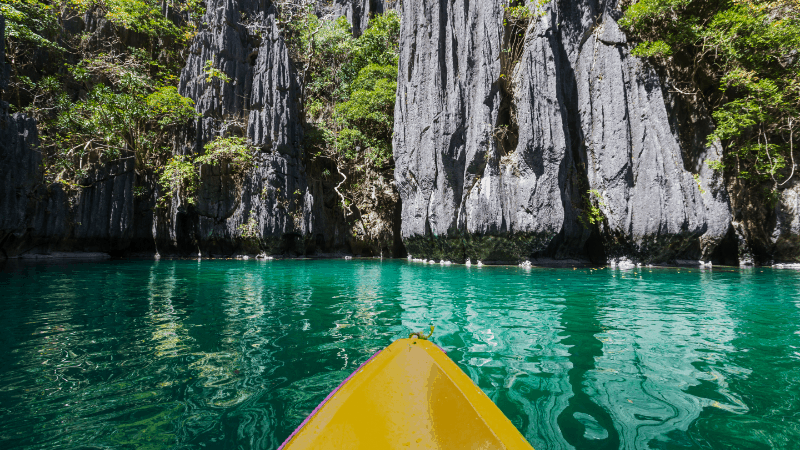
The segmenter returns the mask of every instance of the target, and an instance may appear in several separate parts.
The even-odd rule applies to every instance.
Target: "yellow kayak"
[[[439,347],[424,339],[411,338],[398,340],[372,357],[326,398],[281,446],[278,450],[323,449],[518,449],[532,450],[531,446],[497,407]]]

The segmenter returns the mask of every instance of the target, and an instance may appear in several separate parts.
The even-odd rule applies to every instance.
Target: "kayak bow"
[[[411,338],[398,340],[374,355],[328,396],[281,446],[278,450],[335,449],[406,449],[413,448],[436,449],[533,449],[497,407],[441,349],[427,340]]]

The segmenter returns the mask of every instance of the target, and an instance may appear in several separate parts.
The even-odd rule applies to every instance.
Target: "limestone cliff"
[[[704,162],[721,156],[721,146],[705,144],[713,123],[705,109],[688,104],[668,88],[664,76],[648,62],[630,55],[630,46],[616,22],[620,15],[617,0],[552,0],[519,30],[504,20],[504,7],[500,2],[456,3],[439,0],[407,0],[400,5],[386,0],[338,0],[320,9],[321,14],[347,16],[358,36],[372,15],[397,6],[403,15],[394,130],[395,183],[403,207],[393,223],[413,257],[491,262],[562,261],[673,263],[797,262],[800,256],[800,184],[786,186],[773,204],[755,202],[749,190],[711,170]],[[240,254],[315,254],[340,251],[377,255],[383,248],[356,239],[337,211],[338,195],[306,166],[298,77],[276,22],[276,10],[269,0],[210,0],[180,78],[179,91],[195,101],[199,119],[173,138],[177,154],[201,154],[204,144],[219,136],[244,136],[258,148],[252,167],[240,174],[225,165],[201,167],[198,193],[193,203],[177,196],[161,207],[155,172],[137,172],[132,158],[111,162],[87,161],[86,174],[77,185],[44,183],[35,121],[0,105],[0,248],[5,256],[72,251],[217,256]],[[102,17],[91,11],[83,19],[63,24],[99,43],[111,30]],[[209,62],[231,80],[208,79],[206,69]],[[0,89],[7,83],[8,71],[0,64]],[[384,254],[402,254],[401,244]],[[521,46],[509,44],[522,35]],[[138,39],[133,32],[122,40]]]
[[[35,121],[19,113],[10,116],[7,103],[0,104],[0,248],[6,257],[27,253],[47,253],[79,249],[84,252],[119,252],[129,247],[133,232],[133,187],[135,178],[132,159],[124,159],[111,164],[95,166],[81,182],[79,186],[69,187],[59,183],[47,186],[43,181],[42,156],[38,149],[38,135]],[[6,87],[8,71],[4,64],[4,39],[0,44],[1,77],[0,88]],[[4,18],[0,17],[0,36],[5,36],[2,31]]]
[[[41,171],[41,154],[36,151],[37,135],[35,122],[20,115],[9,116],[4,106],[1,146],[2,212],[0,243],[6,255],[41,254],[64,251],[123,253],[142,251],[147,253],[210,254],[304,252],[303,242],[295,242],[297,237],[313,234],[310,217],[314,199],[309,198],[302,173],[301,152],[302,129],[297,114],[296,86],[288,56],[275,27],[270,4],[264,1],[238,5],[222,2],[210,2],[206,16],[207,26],[195,41],[181,81],[181,91],[195,100],[202,117],[177,147],[185,152],[198,152],[211,136],[229,133],[247,134],[261,148],[252,170],[238,178],[228,173],[227,167],[203,167],[201,175],[203,180],[196,205],[187,205],[184,200],[176,199],[166,208],[156,208],[157,190],[153,174],[135,172],[132,157],[108,164],[95,161],[88,169],[88,175],[75,186],[58,183],[44,186]],[[204,61],[216,59],[215,64],[231,77],[231,83],[213,86],[205,82],[202,74]],[[109,32],[102,19],[88,15],[79,24],[69,24],[89,32],[91,40]],[[243,224],[249,232],[249,238],[243,240]]]
[[[195,38],[180,79],[179,92],[195,101],[200,118],[174,139],[177,154],[201,154],[205,143],[218,136],[244,136],[258,148],[252,167],[242,174],[233,173],[227,165],[201,167],[198,194],[192,203],[177,195],[165,206],[158,205],[159,189],[153,172],[136,173],[132,157],[111,163],[91,161],[85,178],[75,187],[60,183],[45,185],[41,171],[41,155],[37,150],[37,131],[35,122],[19,114],[9,115],[5,104],[1,112],[0,191],[0,246],[6,256],[49,254],[56,252],[90,252],[220,256],[239,254],[275,254],[298,255],[323,252],[352,251],[345,227],[324,203],[329,193],[320,182],[309,182],[305,172],[297,76],[276,23],[274,6],[267,0],[233,2],[218,0],[208,2],[203,27]],[[103,19],[90,11],[85,17],[64,25],[89,34],[88,42],[102,41],[104,34],[114,32]],[[208,60],[231,81],[206,80],[205,66]],[[366,245],[366,254],[381,252]],[[3,83],[9,72],[4,64]]]
[[[197,112],[202,114],[196,125],[196,134],[189,141],[188,152],[201,153],[205,143],[217,136],[245,136],[259,149],[253,168],[238,178],[225,167],[201,167],[199,194],[195,204],[184,208],[176,198],[161,230],[169,230],[181,222],[180,213],[192,217],[191,231],[182,226],[180,232],[190,234],[184,238],[196,243],[198,252],[224,253],[254,251],[252,239],[241,239],[245,227],[260,237],[264,251],[275,254],[282,251],[305,252],[304,246],[296,238],[314,233],[312,213],[314,200],[308,191],[302,161],[302,127],[298,108],[299,96],[297,82],[285,45],[275,24],[275,10],[271,3],[264,1],[243,1],[237,2],[213,1],[208,3],[204,27],[194,39],[186,65],[182,72],[179,88],[181,94],[195,100]],[[208,80],[203,70],[207,60],[226,75],[231,81]]]
[[[730,231],[731,215],[725,184],[701,163],[720,149],[714,147],[682,148],[660,79],[647,62],[631,56],[629,47],[614,18],[619,16],[615,2],[585,1],[552,1],[527,26],[523,50],[508,83],[503,72],[501,53],[508,50],[502,5],[486,2],[466,8],[446,2],[411,1],[404,3],[401,42],[402,49],[395,128],[396,178],[403,202],[402,233],[410,254],[424,258],[472,259],[514,262],[528,259],[575,258],[614,261],[622,257],[650,263],[708,260]],[[513,127],[516,140],[498,139],[498,130],[504,131]],[[509,122],[504,107],[516,114],[515,123]],[[600,220],[590,217],[592,207],[603,214]]]

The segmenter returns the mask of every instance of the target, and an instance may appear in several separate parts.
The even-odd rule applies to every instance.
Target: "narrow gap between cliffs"
[[[497,119],[494,130],[494,136],[500,157],[507,156],[514,152],[518,143],[519,129],[517,119],[517,110],[515,102],[515,72],[522,56],[527,29],[533,15],[522,0],[511,0],[504,9],[503,22],[503,39],[500,57],[500,69],[499,87],[501,99]]]

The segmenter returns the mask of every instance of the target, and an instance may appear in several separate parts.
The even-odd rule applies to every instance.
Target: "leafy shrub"
[[[583,214],[578,217],[579,221],[587,228],[593,225],[601,223],[604,218],[601,207],[605,207],[606,203],[602,199],[601,193],[596,190],[592,189],[583,194],[584,206]]]
[[[206,164],[214,166],[219,165],[221,161],[228,161],[230,166],[236,171],[240,171],[246,168],[252,162],[253,156],[253,150],[247,143],[246,139],[241,137],[228,137],[224,138],[218,138],[210,142],[205,145],[205,154],[198,157],[194,162],[198,165]]]
[[[248,220],[244,223],[238,226],[238,229],[241,237],[247,240],[258,240],[260,237],[260,233],[258,227],[258,223],[255,212],[251,210]]]
[[[214,80],[218,80],[224,83],[228,83],[232,80],[223,72],[219,69],[215,68],[212,60],[207,60],[204,64],[203,70],[206,77],[205,81],[209,83],[213,82]]]
[[[710,106],[716,129],[708,136],[709,143],[720,141],[724,146],[723,160],[706,162],[715,170],[730,170],[734,176],[757,183],[768,182],[775,189],[789,182],[797,171],[793,152],[800,107],[800,4],[795,0],[638,0],[628,7],[619,23],[637,43],[633,52],[636,56],[651,57],[666,68],[677,68],[673,73],[682,86],[674,86],[674,91]]]
[[[191,158],[187,156],[173,156],[160,170],[158,181],[163,190],[162,194],[159,199],[159,206],[166,206],[168,201],[175,195],[181,196],[189,204],[193,204],[198,182],[198,176]]]

